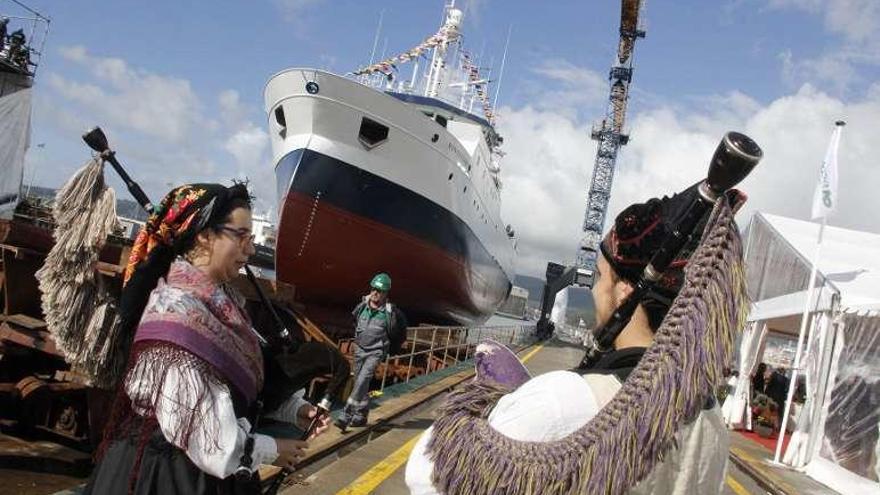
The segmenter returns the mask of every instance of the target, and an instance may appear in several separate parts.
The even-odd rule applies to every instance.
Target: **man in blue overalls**
[[[344,431],[349,426],[366,426],[369,406],[369,386],[378,364],[383,361],[391,348],[396,347],[401,326],[405,327],[404,318],[398,309],[388,302],[388,295],[391,285],[391,278],[385,273],[378,273],[370,282],[371,292],[354,309],[352,313],[356,321],[354,363],[354,382],[352,390],[341,415],[335,424]]]

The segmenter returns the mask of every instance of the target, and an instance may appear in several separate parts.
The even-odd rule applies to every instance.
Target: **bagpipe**
[[[745,178],[763,157],[763,151],[751,138],[739,132],[728,132],[722,139],[716,149],[710,162],[707,178],[700,183],[693,201],[686,209],[643,271],[632,292],[615,310],[607,322],[593,332],[593,337],[577,370],[588,370],[594,367],[604,355],[612,351],[614,342],[629,322],[639,304],[652,291],[667,269],[694,235],[701,235],[698,228],[719,198]]]
[[[301,435],[300,440],[308,439],[320,423],[322,418],[329,414],[334,397],[340,393],[350,374],[349,360],[333,345],[315,341],[304,342],[294,337],[284,320],[259,283],[250,266],[245,263],[244,268],[247,280],[254,288],[261,305],[270,316],[274,331],[268,332],[253,329],[264,351],[266,366],[266,385],[254,407],[251,434],[246,442],[240,465],[234,476],[242,480],[251,478],[253,474],[251,470],[253,446],[253,435],[265,406],[270,411],[275,409],[295,392],[305,387],[316,377],[330,375],[323,397],[316,406],[317,411],[309,426]],[[110,147],[106,136],[100,127],[95,127],[83,134],[83,140],[103,160],[110,163],[125,184],[131,194],[148,214],[155,213],[155,206],[137,183],[132,179],[118,160],[115,153]],[[281,480],[277,479],[270,489],[277,490]]]

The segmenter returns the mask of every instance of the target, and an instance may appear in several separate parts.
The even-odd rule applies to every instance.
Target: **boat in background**
[[[274,75],[266,85],[265,99],[279,199],[276,275],[278,280],[296,285],[296,297],[316,321],[350,331],[349,311],[368,290],[367,283],[376,272],[388,272],[393,280],[391,299],[405,311],[411,323],[478,325],[488,319],[509,295],[514,277],[515,243],[513,229],[501,220],[500,138],[494,127],[494,113],[488,97],[488,83],[473,58],[460,43],[462,12],[449,4],[440,30],[411,50],[360,69],[346,77],[315,69],[292,68]],[[400,80],[398,67],[406,62],[414,64],[411,80]],[[430,60],[422,74],[418,62]]]

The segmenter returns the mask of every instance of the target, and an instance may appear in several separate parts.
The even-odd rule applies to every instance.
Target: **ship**
[[[489,80],[482,72],[476,59],[461,43],[462,11],[447,3],[440,30],[410,50],[342,75],[311,68],[289,68],[270,77],[264,92],[279,204],[275,268],[277,280],[296,286],[296,300],[303,303],[314,320],[330,322],[334,315],[346,315],[367,292],[369,279],[377,272],[387,272],[392,279],[391,299],[404,310],[410,323],[477,325],[488,319],[510,294],[515,274],[516,241],[514,230],[501,219],[501,138],[495,128],[494,102],[489,101]],[[403,64],[413,65],[410,79],[404,80]]]

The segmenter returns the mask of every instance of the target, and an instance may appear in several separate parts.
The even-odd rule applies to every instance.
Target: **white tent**
[[[805,383],[806,399],[794,421],[796,427],[783,461],[798,468],[843,493],[878,493],[880,417],[880,263],[880,235],[826,226],[817,278],[801,369],[798,375]],[[725,419],[732,428],[750,428],[751,375],[761,360],[767,335],[789,336],[796,340],[807,294],[812,255],[816,247],[819,225],[812,223],[758,212],[752,219],[746,237],[746,270],[753,307],[739,349],[739,378],[735,391],[724,404]]]

